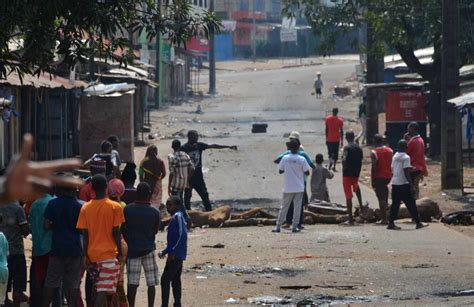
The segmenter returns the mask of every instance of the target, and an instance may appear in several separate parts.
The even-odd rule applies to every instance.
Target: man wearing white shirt
[[[392,181],[392,205],[390,211],[389,223],[387,229],[396,230],[400,230],[400,227],[396,226],[394,222],[398,215],[401,202],[403,201],[409,211],[412,218],[416,224],[416,230],[427,226],[427,224],[423,224],[420,219],[419,215],[417,211],[416,202],[413,195],[414,193],[414,188],[412,180],[410,176],[410,172],[412,169],[410,157],[406,152],[407,146],[407,142],[401,139],[398,143],[398,152],[393,156],[392,163],[392,170],[393,174]]]
[[[298,154],[299,144],[294,140],[287,143],[289,150],[292,152],[282,158],[279,164],[279,173],[284,175],[284,184],[283,199],[278,218],[276,227],[272,232],[279,232],[287,214],[290,205],[293,201],[294,207],[294,211],[292,223],[292,233],[300,232],[298,226],[300,219],[300,214],[305,186],[304,185],[304,178],[310,174],[310,167],[306,160]]]

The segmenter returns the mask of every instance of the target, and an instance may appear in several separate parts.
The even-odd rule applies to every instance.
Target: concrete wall
[[[134,112],[133,107],[133,94],[125,94],[118,97],[83,96],[81,100],[80,115],[80,154],[83,159],[88,159],[95,153],[100,152],[100,146],[102,141],[112,134],[117,135],[120,139],[120,146],[119,151],[123,162],[134,160],[134,127],[133,116]]]

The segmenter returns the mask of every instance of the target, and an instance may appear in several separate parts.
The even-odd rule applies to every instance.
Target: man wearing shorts
[[[137,198],[135,202],[126,206],[124,210],[125,222],[122,227],[122,232],[128,245],[127,273],[128,281],[128,301],[130,307],[134,307],[137,291],[139,284],[142,266],[143,267],[148,288],[147,292],[148,296],[148,307],[154,306],[155,296],[155,288],[159,283],[159,272],[155,252],[156,248],[155,239],[157,233],[159,229],[160,219],[159,211],[153,206],[151,206],[150,200],[152,192],[150,186],[145,182],[141,182],[137,188]]]
[[[380,224],[384,225],[388,224],[387,218],[388,202],[389,192],[388,185],[392,177],[392,172],[391,167],[393,154],[393,150],[389,147],[384,145],[384,139],[382,135],[376,134],[374,137],[374,143],[375,147],[371,153],[371,161],[372,165],[371,170],[371,183],[378,199],[381,216],[381,220]]]
[[[68,301],[68,305],[73,307],[77,305],[78,300],[83,260],[83,252],[80,231],[75,227],[77,223],[82,206],[82,202],[76,199],[74,189],[66,188],[56,188],[56,192],[57,198],[50,201],[44,212],[44,228],[52,231],[52,237],[50,257],[46,275],[45,286],[43,293],[43,306],[49,306],[52,299],[54,290],[62,286],[63,291]]]
[[[332,115],[327,116],[325,120],[325,124],[326,128],[325,130],[326,138],[326,142],[328,150],[328,154],[330,163],[328,168],[331,170],[336,171],[336,165],[338,158],[338,154],[340,146],[342,146],[343,142],[343,119],[338,116],[338,108],[334,108],[332,111]]]
[[[353,193],[355,193],[359,202],[361,212],[362,210],[362,198],[360,189],[358,183],[362,165],[363,154],[362,150],[359,145],[354,142],[355,136],[353,131],[349,131],[345,134],[348,144],[344,147],[343,154],[343,158],[342,162],[343,168],[343,184],[344,192],[346,199],[348,213],[349,217],[348,224],[353,225],[354,223],[352,209],[352,203]]]
[[[106,302],[107,294],[115,294],[120,271],[120,267],[118,259],[122,259],[122,252],[120,226],[125,222],[122,208],[119,204],[107,198],[107,179],[103,174],[94,175],[91,181],[92,187],[96,197],[82,206],[76,227],[84,232],[83,244],[86,257],[87,269],[92,277],[96,292],[95,307],[103,307]]]

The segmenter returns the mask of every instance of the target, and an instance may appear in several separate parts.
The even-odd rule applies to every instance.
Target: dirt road
[[[272,234],[270,227],[253,227],[233,229],[198,229],[189,235],[189,257],[185,264],[183,306],[218,306],[230,304],[250,304],[255,297],[273,296],[294,304],[304,301],[316,304],[352,304],[397,306],[418,305],[449,305],[474,304],[473,293],[458,292],[474,288],[474,240],[440,224],[433,224],[426,229],[414,232],[412,224],[402,224],[403,231],[392,232],[376,225],[363,225],[350,228],[336,225],[309,225],[301,234],[293,235],[289,233]],[[206,151],[203,158],[205,175],[211,197],[217,204],[231,203],[237,210],[258,206],[277,209],[281,195],[282,181],[273,162],[277,154],[285,149],[285,134],[293,130],[301,131],[303,145],[312,156],[319,152],[327,156],[324,140],[324,116],[332,107],[331,100],[317,101],[310,93],[316,69],[322,72],[326,92],[337,82],[349,76],[354,70],[355,62],[339,62],[321,66],[251,72],[219,72],[218,77],[218,96],[200,102],[204,114],[196,114],[197,103],[173,107],[154,113],[152,117],[154,131],[164,136],[194,128],[201,133],[203,142],[240,146],[238,151]],[[343,202],[341,173],[329,185],[331,200]],[[269,126],[267,134],[251,134],[252,122],[266,122]],[[169,153],[171,140],[157,141],[162,158]],[[373,208],[377,206],[373,192],[363,186],[363,195]],[[143,282],[139,290],[140,306],[146,306],[146,289]],[[201,248],[203,244],[210,245],[221,243],[226,247],[219,249]],[[302,290],[283,290],[282,286],[304,286]],[[341,115],[352,118],[353,110],[343,110]],[[163,245],[165,234],[158,234],[159,245]],[[137,160],[143,155],[144,148],[137,149]]]

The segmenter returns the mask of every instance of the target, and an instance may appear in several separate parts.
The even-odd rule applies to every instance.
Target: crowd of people
[[[6,184],[0,184],[0,200],[5,204],[0,207],[0,302],[18,306],[27,300],[31,306],[61,306],[65,299],[69,306],[85,306],[80,291],[81,282],[85,283],[86,306],[134,306],[143,268],[147,288],[148,306],[154,306],[156,286],[161,282],[161,306],[168,306],[172,286],[175,306],[181,306],[181,274],[187,254],[187,232],[193,226],[187,211],[191,209],[192,190],[197,191],[207,212],[213,209],[204,179],[202,167],[202,152],[209,149],[238,149],[234,146],[201,143],[197,131],[190,130],[186,144],[174,139],[171,144],[172,153],[168,157],[168,168],[160,157],[156,145],[150,145],[138,166],[131,161],[123,163],[120,156],[120,143],[118,137],[111,136],[102,142],[100,150],[81,166],[91,172],[83,183],[61,172],[73,170],[80,165],[77,160],[54,162],[32,162],[28,160],[32,144],[30,135],[25,138],[25,150],[7,171]],[[329,162],[325,163],[323,153],[318,153],[314,160],[307,154],[297,130],[290,133],[286,151],[280,154],[275,161],[284,178],[283,199],[274,232],[281,232],[282,228],[290,228],[295,234],[304,228],[303,219],[304,207],[311,201],[330,201],[327,180],[333,179],[338,169],[339,149],[346,143],[342,151],[342,183],[348,211],[348,225],[354,225],[352,198],[356,195],[360,213],[363,209],[363,201],[359,181],[363,158],[363,152],[353,131],[344,131],[344,122],[335,107],[325,121],[326,140]],[[400,229],[395,224],[401,202],[405,203],[418,229],[427,226],[420,221],[415,202],[419,195],[419,183],[428,175],[424,155],[425,146],[417,122],[412,122],[395,151],[386,145],[383,135],[376,135],[371,153],[371,181],[382,213],[380,222],[392,230]],[[163,180],[168,175],[166,210],[170,216],[166,249],[157,253],[156,238],[164,205]],[[30,297],[25,294],[27,286],[27,265],[23,238],[32,235],[32,260],[29,271]],[[167,258],[163,273],[160,278],[157,257]],[[391,182],[392,204],[389,211],[389,186]],[[309,181],[311,193],[309,198],[305,190]],[[55,185],[53,192],[44,192]]]
[[[329,160],[327,164],[323,166],[324,158],[322,153],[317,154],[313,162],[305,151],[300,141],[300,134],[296,131],[291,132],[287,144],[288,151],[281,154],[275,161],[278,165],[279,173],[284,175],[283,199],[274,232],[280,232],[282,227],[289,228],[295,233],[300,232],[302,227],[304,207],[308,204],[308,197],[306,191],[306,184],[311,173],[310,183],[311,193],[310,201],[319,201],[330,202],[326,179],[332,179],[337,171],[337,162],[339,158],[339,148],[343,146],[343,137],[347,141],[342,151],[342,185],[346,201],[348,217],[346,225],[355,225],[354,212],[362,213],[364,209],[362,195],[359,183],[363,160],[363,151],[359,144],[362,134],[356,136],[352,130],[344,132],[344,119],[338,115],[338,109],[334,108],[331,114],[325,118],[326,142]],[[416,206],[416,200],[419,196],[419,186],[424,177],[428,175],[425,158],[425,144],[419,133],[419,124],[412,121],[408,126],[407,132],[399,142],[395,151],[388,146],[384,137],[378,133],[374,138],[374,147],[371,151],[371,184],[378,199],[381,216],[379,223],[383,225],[387,225],[387,229],[396,230],[401,229],[394,224],[399,212],[400,204],[404,202],[416,225],[416,230],[428,226],[421,222]],[[389,211],[389,183],[392,183],[392,204]],[[358,211],[353,211],[353,199],[355,193],[359,206]]]
[[[213,210],[202,172],[202,151],[209,149],[237,149],[237,146],[200,143],[197,131],[191,130],[188,135],[188,142],[182,146],[180,140],[174,140],[171,146],[173,151],[168,157],[168,169],[159,155],[156,145],[150,145],[138,166],[131,162],[122,163],[119,151],[120,145],[118,137],[112,135],[102,142],[100,152],[95,154],[81,166],[91,173],[82,183],[65,174],[50,176],[53,172],[73,169],[79,166],[78,161],[66,161],[62,166],[52,161],[47,164],[26,164],[39,170],[43,167],[42,179],[59,184],[50,192],[38,194],[39,190],[22,197],[21,192],[11,193],[3,200],[7,203],[0,207],[0,304],[18,306],[23,302],[28,302],[30,306],[62,306],[64,299],[71,306],[85,306],[80,291],[81,282],[85,283],[86,306],[134,306],[143,268],[147,286],[148,306],[155,306],[155,287],[161,282],[162,306],[169,306],[170,285],[173,289],[174,306],[181,306],[181,274],[187,251],[187,231],[193,226],[187,212],[191,207],[192,188],[196,190],[201,197],[206,211]],[[157,254],[156,238],[164,206],[162,180],[169,174],[166,209],[170,216],[166,248]],[[32,259],[29,271],[30,297],[25,294],[27,287],[27,264],[23,239],[30,234],[32,238]],[[167,258],[161,279],[156,257]],[[26,153],[23,160],[29,160]],[[136,179],[140,182],[135,188]],[[22,202],[14,201],[22,198]],[[7,296],[12,291],[12,297]],[[11,171],[8,178],[12,178]]]

